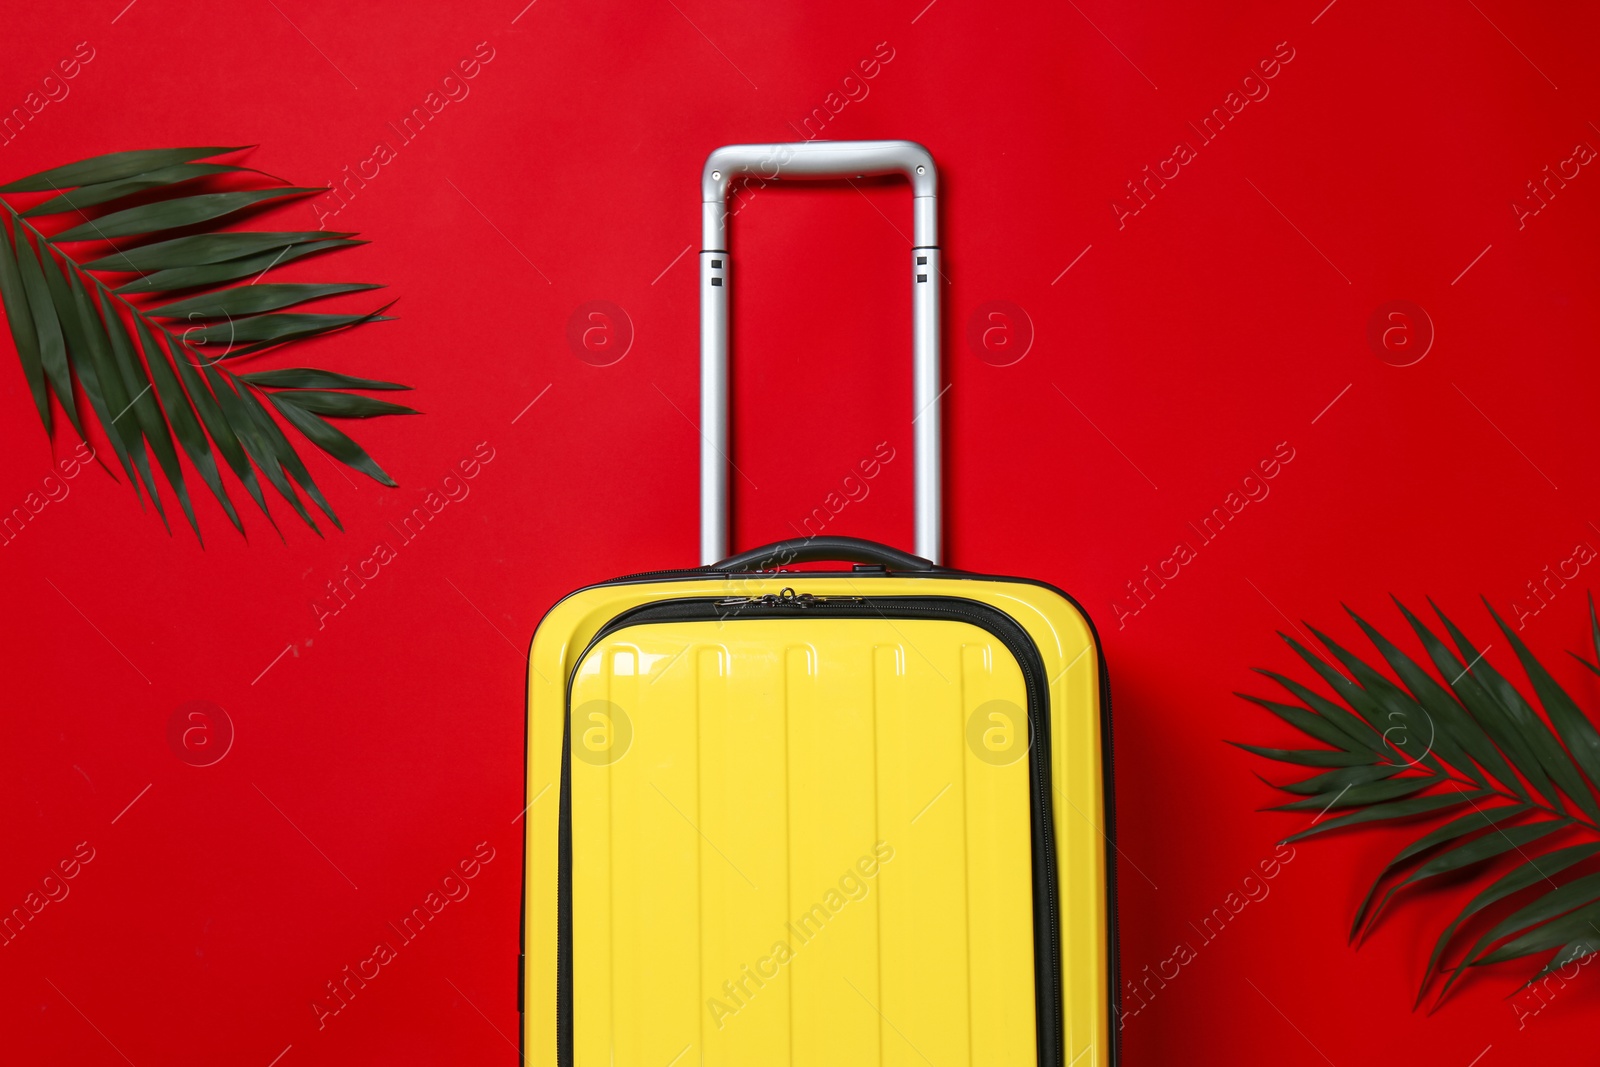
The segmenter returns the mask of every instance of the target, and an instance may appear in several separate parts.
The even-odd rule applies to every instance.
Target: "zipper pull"
[[[719,607],[754,606],[775,607],[792,603],[794,599],[792,595],[786,599],[777,594],[765,594],[767,595],[742,597],[736,596],[719,599],[714,603]],[[793,590],[785,590],[785,592],[793,594]]]

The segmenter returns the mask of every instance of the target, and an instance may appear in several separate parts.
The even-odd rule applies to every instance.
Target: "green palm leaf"
[[[47,432],[51,429],[51,411],[49,395],[45,382],[38,338],[21,273],[17,250],[13,248],[11,232],[0,232],[0,295],[29,388]]]
[[[149,308],[151,315],[168,319],[214,319],[257,314],[344,293],[381,288],[375,285],[356,283],[324,284],[271,283],[234,287]]]
[[[359,246],[367,242],[345,239],[332,239],[279,246],[260,253],[213,263],[167,268],[147,273],[118,287],[115,291],[120,294],[168,293],[220,285],[227,282],[264,275],[267,271],[305,257],[339,249]],[[266,233],[258,235],[265,237],[288,236]],[[124,272],[126,267],[110,268]]]
[[[1571,758],[1549,727],[1517,689],[1494,668],[1472,645],[1458,628],[1434,606],[1461,655],[1469,660],[1468,675],[1479,679],[1490,697],[1510,719],[1513,728],[1535,752],[1542,766],[1567,800],[1579,805],[1594,823],[1600,824],[1600,806],[1583,780]]]
[[[21,213],[23,217],[37,217],[69,211],[82,210],[121,199],[153,189],[223,173],[236,173],[244,169],[220,164],[183,163],[116,180],[85,185],[52,198]]]
[[[1534,657],[1526,646],[1495,612],[1489,607],[1491,615],[1511,644],[1545,710],[1577,764],[1591,783],[1600,783],[1600,734],[1578,708],[1571,698]]]
[[[212,265],[296,245],[352,237],[352,232],[301,231],[297,232],[231,232],[198,234],[157,242],[126,250],[121,249],[83,265],[88,270],[146,272],[174,268]]]
[[[304,405],[299,398],[302,394],[292,391],[283,391],[269,396],[280,412],[309,438],[331,456],[368,475],[385,486],[394,487],[396,483],[351,439]]]
[[[1412,698],[1421,705],[1431,722],[1457,746],[1458,750],[1518,795],[1526,796],[1524,788],[1486,733],[1445,691],[1432,677],[1373,627],[1353,612],[1348,613],[1404,683]],[[1471,762],[1461,768],[1481,784],[1484,779],[1471,770]]]
[[[0,193],[55,191],[68,187],[78,187],[116,180],[161,169],[176,164],[241,151],[243,147],[194,148],[139,150],[107,154],[37,173],[0,187]]]
[[[285,368],[277,370],[242,374],[239,378],[256,386],[274,388],[392,390],[405,390],[411,387],[394,383],[370,379],[363,379],[326,371],[304,368]]]
[[[1293,706],[1237,692],[1236,695],[1261,706],[1317,740],[1342,748],[1353,753],[1361,753],[1374,760],[1382,750],[1381,743],[1369,747],[1366,742],[1357,740],[1326,716],[1306,708]]]
[[[127,406],[115,398],[121,395],[120,385],[102,381],[110,366],[109,345],[87,292],[78,276],[73,273],[68,279],[71,290],[72,312],[67,318],[77,326],[73,344],[81,341],[84,347],[72,349],[78,357],[74,362],[74,371],[95,413],[100,425],[142,505],[138,480],[132,460],[132,445],[126,439],[121,420]]]
[[[1569,943],[1526,982],[1517,992],[1534,984],[1553,971],[1589,956],[1600,950],[1600,937],[1591,930],[1578,940]],[[1600,929],[1598,924],[1595,929]]]
[[[1230,740],[1228,743],[1251,753],[1281,762],[1314,767],[1345,767],[1371,764],[1373,756],[1357,752],[1342,752],[1320,749],[1289,750],[1256,746]]]
[[[1479,966],[1521,957],[1563,944],[1586,933],[1595,932],[1596,901],[1600,899],[1600,874],[1590,874],[1551,889],[1495,926],[1468,950],[1445,984],[1446,992],[1469,966]],[[1509,936],[1514,938],[1492,951],[1489,946]]]
[[[40,262],[37,251],[25,237],[19,240],[16,252],[24,290],[32,316],[34,333],[42,368],[52,390],[76,428],[82,433],[75,413],[67,362],[66,343],[60,321],[60,309],[56,307],[47,277],[48,267]]]
[[[1397,599],[1396,604],[1424,646],[1440,675],[1447,680],[1448,688],[1505,754],[1518,773],[1525,779],[1559,811],[1564,810],[1559,791],[1553,786],[1535,750],[1497,702],[1467,670],[1467,665],[1455,657],[1444,643]]]
[[[340,521],[303,462],[285,426],[339,460],[389,485],[396,484],[360,446],[328,420],[417,413],[412,408],[362,395],[365,391],[409,388],[401,384],[299,366],[239,374],[219,364],[387,318],[383,311],[284,311],[377,288],[366,283],[262,282],[263,276],[297,259],[362,244],[351,233],[319,231],[245,231],[224,229],[234,215],[323,190],[291,186],[218,157],[241,148],[198,147],[117,152],[55,167],[0,186],[0,301],[34,405],[48,437],[64,424],[87,442],[97,430],[114,454],[142,507],[146,495],[165,525],[172,500],[199,537],[201,525],[189,487],[203,484],[234,528],[245,530],[226,483],[240,485],[276,529],[263,481],[320,536],[302,494],[340,528]],[[61,246],[80,241],[113,241],[113,247],[81,263]]]
[[[258,344],[280,344],[293,340],[301,340],[357,325],[367,321],[387,321],[386,317],[374,313],[356,314],[278,313],[258,315],[187,331],[187,336],[202,344],[213,344],[228,347],[230,356],[248,354]],[[242,342],[244,347],[232,348]]]
[[[1270,809],[1286,811],[1324,811],[1338,808],[1359,807],[1409,796],[1422,792],[1438,783],[1432,776],[1419,775],[1378,782],[1371,782],[1359,785],[1349,784],[1335,789],[1331,788],[1302,800],[1295,801]]]
[[[1257,670],[1260,674],[1273,680],[1303,702],[1307,707],[1345,732],[1362,746],[1377,751],[1385,751],[1386,743],[1381,733],[1375,730],[1362,719],[1290,678],[1269,670]],[[1280,632],[1279,636],[1293,645],[1293,641]]]
[[[1384,803],[1376,803],[1350,814],[1318,822],[1307,828],[1284,839],[1281,843],[1288,844],[1325,833],[1364,823],[1408,818],[1476,802],[1491,795],[1485,791],[1471,792],[1462,791],[1435,794]]]
[[[1362,929],[1372,901],[1383,884],[1387,875],[1402,868],[1413,858],[1440,845],[1523,814],[1532,808],[1527,804],[1515,804],[1486,810],[1475,809],[1450,821],[1404,847],[1378,875],[1356,912],[1349,935],[1353,942]]]
[[[1573,846],[1543,854],[1537,862],[1527,861],[1497,880],[1473,898],[1456,918],[1439,936],[1423,977],[1416,1003],[1420,1004],[1429,980],[1436,970],[1448,946],[1463,923],[1482,910],[1520,892],[1545,879],[1553,877],[1600,852],[1600,843]]]
[[[303,196],[327,191],[324,187],[285,188],[192,195],[173,200],[160,201],[114,212],[72,227],[50,238],[53,242],[90,241],[105,241],[121,237],[158,233],[211,221],[261,203],[288,196]]]
[[[1319,655],[1306,648],[1290,637],[1279,634],[1289,645],[1371,729],[1379,734],[1384,744],[1396,748],[1409,762],[1425,764],[1436,772],[1440,767],[1430,748],[1434,731],[1424,716],[1409,714],[1409,709],[1400,709],[1396,719],[1390,719],[1384,706],[1365,688],[1342,675]]]
[[[1331,770],[1302,781],[1276,787],[1290,793],[1310,796],[1343,793],[1347,786],[1353,787],[1392,777],[1401,773],[1405,768],[1386,764],[1367,764]]]
[[[1600,872],[1578,866],[1600,855],[1600,731],[1512,629],[1489,611],[1522,667],[1538,706],[1496,670],[1448,617],[1439,612],[1449,644],[1396,600],[1427,656],[1416,660],[1354,612],[1350,615],[1377,651],[1377,660],[1367,661],[1315,629],[1310,630],[1347,674],[1292,638],[1284,638],[1332,691],[1331,699],[1291,679],[1265,671],[1298,702],[1286,703],[1240,694],[1326,748],[1295,749],[1229,743],[1288,766],[1317,768],[1321,773],[1276,787],[1299,797],[1271,810],[1315,813],[1312,824],[1286,838],[1291,842],[1355,826],[1452,816],[1403,846],[1374,879],[1351,921],[1350,938],[1359,942],[1403,891],[1443,876],[1493,877],[1438,937],[1424,974],[1418,1004],[1434,975],[1450,971],[1439,992],[1440,1001],[1469,969],[1556,950],[1534,979],[1600,949]],[[1465,922],[1482,911],[1511,909],[1463,952],[1457,943]],[[1600,618],[1591,599],[1591,639],[1600,658]],[[1538,896],[1514,907],[1514,898],[1543,887]],[[1571,844],[1574,834],[1591,841]]]
[[[1401,890],[1430,878],[1456,871],[1468,866],[1514,851],[1521,853],[1524,847],[1571,824],[1567,819],[1555,819],[1529,825],[1507,828],[1495,827],[1495,832],[1484,834],[1444,852],[1423,864],[1405,879],[1390,887],[1371,914],[1374,923],[1390,899]]]

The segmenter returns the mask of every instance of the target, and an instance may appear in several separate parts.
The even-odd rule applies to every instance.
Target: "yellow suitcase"
[[[543,618],[530,649],[522,1005],[524,1059],[541,1067],[918,1067],[1116,1064],[1117,1037],[1109,702],[1104,665],[1091,621],[1070,598],[1043,583],[947,570],[938,559],[938,317],[935,165],[925,150],[909,142],[811,142],[719,148],[705,164],[706,239],[702,253],[702,567],[621,578],[571,593]],[[905,172],[916,204],[917,555],[854,538],[816,537],[783,542],[726,558],[726,187],[736,177],[834,176]],[[849,571],[783,571],[790,563],[849,560]]]

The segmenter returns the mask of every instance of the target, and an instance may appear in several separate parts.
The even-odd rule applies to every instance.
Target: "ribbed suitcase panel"
[[[1027,760],[979,758],[970,719],[991,730],[1026,729],[1021,671],[1004,647],[978,627],[944,621],[835,619],[806,623],[772,620],[652,624],[620,630],[590,652],[573,689],[573,926],[575,1052],[578,1065],[758,1067],[889,1067],[1033,1064],[1035,1039]]]
[[[969,992],[969,1014],[974,1062],[1034,1062],[1035,1006],[1031,947],[1025,951],[1029,967],[1018,967],[1018,946],[1029,945],[1033,935],[1032,892],[1019,884],[1019,858],[1030,855],[1030,823],[1016,812],[1028,809],[1028,763],[1024,757],[1005,764],[977,760],[968,749],[965,762],[968,919],[969,972],[975,977]],[[963,710],[982,710],[976,743],[987,751],[983,730],[1000,731],[993,739],[1006,753],[1027,751],[1027,728],[1021,679],[1004,647],[987,640],[964,645],[962,661]]]
[[[960,644],[942,641],[932,650],[925,639],[914,637],[899,651],[896,675],[886,676],[879,688],[881,716],[879,774],[887,840],[896,853],[878,876],[885,913],[881,1003],[876,1006],[889,1026],[882,1046],[887,1067],[924,1063],[923,1055],[968,1062],[968,982],[965,802],[965,750],[960,715]]]
[[[701,813],[698,836],[701,861],[702,977],[692,1019],[674,1019],[668,1024],[701,1035],[701,1044],[684,1058],[702,1054],[707,1067],[725,1067],[762,1062],[789,1064],[791,1017],[788,981],[762,978],[759,964],[788,921],[788,860],[784,848],[788,788],[785,761],[787,727],[777,653],[763,649],[761,670],[748,669],[741,649],[715,642],[718,634],[681,634],[677,628],[655,627],[634,631],[640,639],[693,641],[698,645],[700,730],[698,736],[660,737],[650,751],[677,750],[698,754]],[[653,703],[675,704],[689,696],[677,691],[684,678],[669,668],[654,687]],[[680,899],[676,886],[660,885],[657,892]],[[679,899],[686,911],[695,904]]]

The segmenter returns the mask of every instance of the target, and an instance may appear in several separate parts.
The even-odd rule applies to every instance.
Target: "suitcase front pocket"
[[[666,1065],[1047,1064],[1060,1062],[1059,939],[1051,818],[1045,678],[1030,639],[1005,614],[975,602],[945,597],[880,597],[781,602],[690,599],[652,604],[614,619],[585,650],[570,681],[560,820],[558,1047],[561,1064]]]

